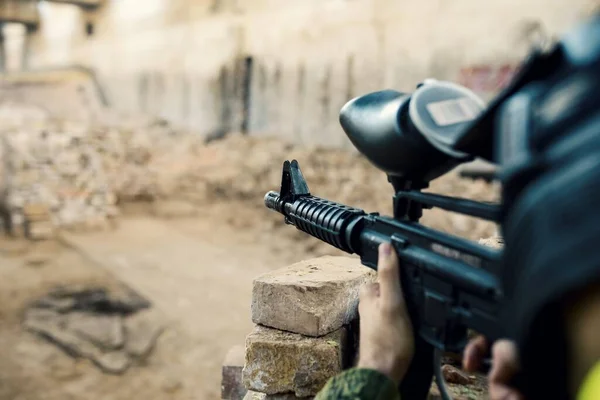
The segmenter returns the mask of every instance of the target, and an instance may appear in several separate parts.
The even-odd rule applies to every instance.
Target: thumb
[[[403,297],[400,282],[399,261],[396,253],[391,244],[387,243],[384,243],[379,246],[378,261],[378,280],[380,285],[382,306],[387,307],[385,306],[395,307],[403,305]]]
[[[492,355],[493,361],[492,368],[489,374],[489,378],[490,382],[502,384],[508,384],[512,378],[519,370],[519,364],[517,348],[514,342],[506,340],[499,340],[492,346]]]

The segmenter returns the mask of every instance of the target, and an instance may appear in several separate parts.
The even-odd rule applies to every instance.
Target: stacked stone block
[[[252,302],[252,319],[256,326],[246,339],[242,383],[247,390],[246,399],[260,399],[271,400],[282,399],[313,398],[329,379],[351,365],[355,354],[354,329],[349,329],[358,316],[357,309],[360,286],[377,278],[373,271],[361,265],[356,258],[327,256],[301,262],[260,276],[254,280]],[[223,387],[228,385],[224,376]],[[236,397],[222,397],[232,399]]]

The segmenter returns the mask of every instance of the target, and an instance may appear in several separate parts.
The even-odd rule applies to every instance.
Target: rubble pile
[[[383,172],[375,168],[359,153],[342,150],[311,148],[290,145],[278,139],[255,138],[241,135],[235,135],[199,148],[192,164],[185,172],[178,175],[174,185],[177,189],[172,192],[188,201],[198,205],[235,201],[243,201],[245,207],[253,207],[264,210],[263,196],[270,190],[278,191],[281,180],[282,165],[285,160],[297,159],[312,194],[371,212],[376,211],[389,215],[392,211],[392,188]],[[494,236],[497,228],[491,223],[436,209],[424,211],[423,223],[431,227],[476,240],[480,238]],[[483,201],[497,201],[499,197],[499,186],[495,183],[488,183],[482,180],[469,180],[460,177],[456,171],[432,181],[428,191],[446,195],[463,197]],[[262,224],[264,229],[277,229],[283,226],[277,213],[265,212],[255,212],[257,219],[251,223],[254,228]]]
[[[210,192],[206,200],[256,200],[260,203],[266,191],[277,189],[281,181],[281,167],[285,160],[297,159],[312,192],[317,195],[367,208],[378,208],[385,207],[391,210],[390,199],[392,189],[385,174],[373,166],[359,153],[345,150],[327,149],[313,147],[295,146],[274,138],[261,138],[239,135],[233,135],[221,141],[197,148],[194,164],[188,170],[188,175],[180,175],[178,188],[186,191],[192,191],[197,184],[208,186]],[[430,190],[450,195],[460,195],[482,200],[490,201],[497,198],[497,188],[482,181],[475,181],[460,179],[458,174],[452,173],[432,182]]]
[[[103,161],[98,151],[93,147],[85,130],[51,128],[45,129],[20,129],[2,135],[4,176],[3,183],[3,202],[9,214],[12,228],[17,229],[27,223],[25,210],[29,206],[47,207],[55,225],[70,227],[85,224],[96,226],[102,225],[117,214],[115,195],[109,186],[109,179],[103,168]]]
[[[107,111],[99,120],[84,122],[50,120],[45,111],[34,107],[23,107],[11,103],[0,105],[0,128],[4,150],[0,166],[3,170],[3,180],[0,184],[3,190],[5,204],[17,225],[23,223],[22,207],[28,203],[43,204],[50,209],[55,225],[62,226],[104,227],[118,214],[116,206],[119,202],[138,200],[181,200],[200,208],[226,202],[244,202],[244,207],[264,210],[263,199],[266,191],[278,189],[281,181],[281,166],[286,159],[297,159],[313,194],[362,209],[390,214],[392,206],[392,189],[385,176],[357,152],[295,146],[275,138],[258,138],[233,133],[223,139],[206,144],[201,136],[173,128],[163,121],[140,116],[125,116]],[[423,219],[423,223],[438,229],[474,239],[494,235],[495,227],[491,224],[437,210],[427,210]],[[498,187],[490,183],[462,179],[455,172],[433,181],[429,190],[446,195],[457,195],[479,200],[492,201],[498,198]],[[255,227],[274,230],[277,216],[273,213],[257,212],[257,221],[252,221]]]
[[[26,310],[23,322],[24,328],[55,344],[73,357],[88,359],[104,372],[111,374],[122,374],[133,365],[144,361],[150,356],[164,327],[160,319],[146,300],[131,292],[119,294],[110,293],[103,288],[87,287],[77,288],[58,288],[35,302]]]
[[[197,165],[196,159],[197,149],[203,146],[203,138],[196,134],[174,129],[164,120],[142,116],[122,115],[107,112],[101,122],[91,125],[88,131],[92,145],[101,155],[106,173],[110,178],[110,185],[120,201],[166,198],[172,197],[176,188],[173,184],[179,177],[190,173]]]
[[[20,234],[28,222],[25,210],[28,206],[47,209],[52,223],[58,227],[95,229],[108,227],[118,214],[117,202],[145,198],[169,197],[173,190],[170,183],[175,181],[173,174],[181,174],[181,168],[191,168],[192,163],[180,163],[190,157],[196,145],[202,145],[202,139],[198,136],[175,131],[162,121],[145,118],[125,117],[106,113],[103,123],[87,123],[52,119],[42,109],[4,102],[0,107],[1,180],[0,185],[5,224],[15,233]]]
[[[366,207],[377,204],[379,199],[386,196],[369,193],[375,188],[381,188],[385,186],[386,192],[391,191],[385,175],[373,167],[359,154],[341,150],[310,148],[295,146],[274,138],[257,138],[233,134],[224,140],[212,143],[197,150],[196,162],[187,175],[180,176],[178,186],[180,193],[192,193],[189,200],[207,202],[229,200],[244,200],[261,206],[266,191],[279,189],[283,162],[288,159],[297,159],[312,192],[322,197]]]

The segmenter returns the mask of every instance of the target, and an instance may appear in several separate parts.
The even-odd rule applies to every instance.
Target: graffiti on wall
[[[458,83],[476,92],[483,93],[495,93],[506,87],[515,75],[518,69],[518,65],[507,64],[497,66],[487,65],[477,65],[464,67],[460,70]]]

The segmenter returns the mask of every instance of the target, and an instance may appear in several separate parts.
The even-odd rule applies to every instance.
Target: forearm
[[[326,385],[316,396],[315,400],[396,400],[400,400],[398,389],[392,380],[383,374],[374,370],[362,368],[352,368],[330,379]]]

